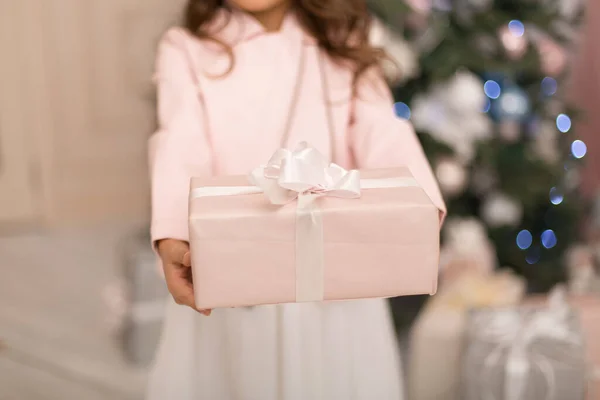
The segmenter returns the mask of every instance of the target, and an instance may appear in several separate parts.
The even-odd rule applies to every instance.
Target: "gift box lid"
[[[326,242],[395,243],[419,243],[423,242],[422,229],[397,229],[393,227],[431,227],[423,233],[433,238],[439,236],[439,211],[423,189],[417,183],[413,186],[370,188],[361,190],[360,199],[347,199],[325,196],[315,199],[324,221],[324,238]],[[205,233],[210,239],[246,240],[251,239],[264,241],[287,242],[295,240],[295,231],[287,228],[296,216],[297,202],[293,201],[285,205],[272,205],[263,194],[227,195],[212,197],[190,198],[190,222],[201,221],[201,224],[195,224],[195,237],[201,239]],[[224,187],[233,188],[250,186],[248,176],[224,176],[218,177],[192,178],[191,183],[191,190],[210,187]],[[385,180],[391,178],[414,179],[409,168],[397,168],[360,171],[362,183],[366,180]],[[261,222],[269,217],[269,229],[264,229]],[[327,229],[328,226],[343,226],[345,229]],[[242,225],[245,229],[234,229]]]

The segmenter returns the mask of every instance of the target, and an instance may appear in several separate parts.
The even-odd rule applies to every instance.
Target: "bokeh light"
[[[532,234],[527,230],[523,230],[519,232],[517,236],[516,241],[518,247],[523,250],[527,249],[531,246],[533,239]]]
[[[542,80],[541,85],[541,89],[542,93],[546,96],[550,96],[554,95],[557,91],[557,86],[558,88],[557,82],[554,78],[550,77],[546,77]]]
[[[497,113],[502,119],[521,120],[530,114],[530,110],[529,99],[524,91],[516,87],[512,87],[505,90],[501,95],[497,102]]]
[[[563,202],[564,198],[563,194],[560,191],[560,190],[555,187],[552,187],[550,191],[549,197],[552,204],[557,205],[561,204]]]
[[[411,111],[408,105],[402,102],[398,102],[394,104],[394,109],[395,113],[399,118],[403,118],[404,119],[409,120],[411,116]]]
[[[484,83],[484,91],[487,96],[492,99],[496,99],[500,97],[501,93],[501,88],[499,84],[495,81],[491,80],[489,80]]]
[[[532,248],[528,253],[526,257],[526,262],[531,265],[535,264],[539,261],[541,257],[541,253],[540,249],[536,247],[537,248]]]
[[[570,117],[565,114],[561,114],[557,116],[556,121],[556,125],[559,130],[560,131],[564,133],[568,132],[571,128],[572,123]]]
[[[453,5],[451,0],[433,0],[432,5],[434,9],[444,12],[447,12],[452,11]]]
[[[523,23],[521,21],[517,20],[513,20],[509,22],[508,27],[510,32],[515,36],[520,37],[524,35],[525,31],[525,27]]]
[[[541,236],[541,240],[542,244],[545,248],[550,249],[556,246],[557,242],[557,239],[555,234],[551,229],[547,229],[549,230],[544,231]]]
[[[485,101],[482,111],[485,113],[489,112],[491,107],[491,100],[488,98],[486,98]]]
[[[586,155],[587,151],[587,147],[585,143],[583,141],[579,140],[575,140],[572,144],[571,146],[571,150],[572,154],[575,158],[581,159],[582,158]]]

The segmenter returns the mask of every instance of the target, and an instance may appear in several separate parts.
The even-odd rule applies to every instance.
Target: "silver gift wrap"
[[[467,330],[467,343],[462,374],[462,400],[584,400],[586,388],[586,363],[583,339],[578,318],[568,307],[562,293],[553,293],[548,307],[543,309],[535,309],[478,310],[471,313]]]

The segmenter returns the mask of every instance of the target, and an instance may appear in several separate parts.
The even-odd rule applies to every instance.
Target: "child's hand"
[[[159,242],[157,248],[159,254],[161,258],[165,277],[168,289],[177,304],[188,306],[208,317],[211,313],[211,310],[196,310],[193,288],[191,269],[191,258],[188,243],[182,241],[171,239],[166,239]]]

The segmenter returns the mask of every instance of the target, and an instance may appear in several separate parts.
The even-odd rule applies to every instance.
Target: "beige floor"
[[[119,267],[117,244],[133,230],[112,228],[52,233],[39,233],[14,236],[0,230],[0,400],[133,400],[142,398],[145,376],[145,372],[125,363],[108,322],[108,313],[102,297],[103,288],[115,278]]]

